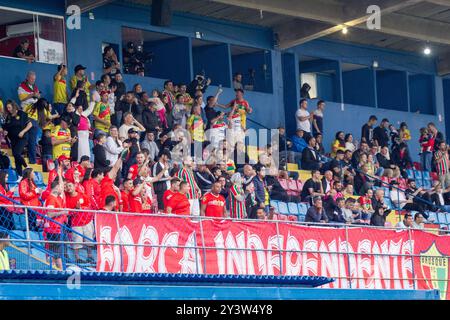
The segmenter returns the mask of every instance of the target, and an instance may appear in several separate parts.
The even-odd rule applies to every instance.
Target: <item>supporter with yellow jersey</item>
[[[56,159],[63,155],[70,158],[72,144],[76,142],[77,137],[71,137],[70,128],[69,130],[68,124],[69,120],[64,117],[60,120],[60,124],[54,127],[51,134],[51,139],[53,147],[53,158]]]
[[[96,129],[108,134],[111,126],[111,111],[110,107],[108,103],[109,94],[107,91],[103,91],[100,93],[101,101],[97,102],[94,108],[93,112],[95,128]]]
[[[85,67],[81,65],[78,65],[74,68],[75,74],[71,79],[70,85],[72,90],[73,90],[78,87],[77,86],[77,82],[79,81],[83,81],[84,83],[84,89],[87,95],[87,99],[89,103],[90,97],[89,93],[91,89],[92,85],[91,84],[87,78],[85,72],[86,67]]]
[[[57,71],[58,70],[54,77],[53,92],[54,97],[53,102],[53,106],[58,114],[62,114],[68,102],[67,85],[65,77],[67,76],[67,67],[62,64],[57,67]]]

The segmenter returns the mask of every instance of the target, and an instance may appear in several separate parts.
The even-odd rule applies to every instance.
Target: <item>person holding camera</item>
[[[111,79],[115,79],[116,72],[120,72],[120,64],[118,61],[117,55],[116,54],[111,46],[107,46],[104,48],[103,55],[103,74],[105,74],[109,75]]]
[[[53,102],[53,106],[56,112],[61,115],[63,112],[68,102],[67,88],[66,77],[68,73],[66,65],[60,64],[57,68],[57,72],[54,76],[53,95],[54,97]]]
[[[82,81],[84,84],[84,92],[86,92],[87,96],[87,101],[89,104],[90,98],[89,92],[96,86],[91,85],[85,73],[86,67],[85,67],[81,65],[77,65],[74,69],[74,75],[71,79],[70,84],[72,90],[79,88],[78,85],[78,81]]]

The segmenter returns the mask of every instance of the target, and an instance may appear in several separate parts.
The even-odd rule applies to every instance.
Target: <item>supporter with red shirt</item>
[[[167,204],[174,195],[179,192],[181,179],[175,178],[171,180],[171,184],[170,189],[166,190],[163,195],[163,201],[165,212],[167,212]]]
[[[133,184],[134,188],[132,192],[129,193],[129,198],[130,212],[135,213],[151,213],[151,200],[145,193],[145,183],[139,179],[134,180]]]
[[[211,191],[206,193],[201,201],[201,216],[214,217],[226,217],[226,201],[224,197],[220,193],[221,189],[221,185],[219,182],[215,182],[212,186]]]
[[[96,169],[93,169],[91,174],[91,178],[83,183],[83,186],[86,192],[86,194],[90,200],[91,208],[94,210],[98,210],[103,206],[100,206],[100,197],[101,189],[100,184],[104,177],[104,174],[102,170],[98,168],[94,168]]]
[[[26,168],[23,172],[22,177],[23,177],[19,184],[19,193],[20,201],[23,205],[31,207],[41,207],[42,204],[39,198],[42,192],[42,190],[36,186],[35,181],[35,176],[32,168]],[[35,212],[39,210],[33,209],[28,211],[29,225],[32,230],[37,230],[36,221],[36,216]]]
[[[132,180],[133,181],[138,177],[140,169],[148,163],[146,160],[145,154],[142,152],[138,152],[136,156],[136,159],[137,163],[131,166],[129,170],[127,178]]]
[[[64,184],[60,168],[58,177],[51,183],[51,192],[45,202],[45,207],[48,209],[56,209],[54,210],[46,210],[45,216],[53,220],[46,219],[44,227],[44,232],[48,241],[52,241],[48,246],[50,250],[54,253],[54,257],[52,259],[57,268],[62,269],[62,263],[61,256],[64,250],[58,242],[63,240],[61,236],[62,234],[62,227],[67,221],[68,212],[61,209],[66,208],[63,190],[64,190]]]
[[[190,213],[190,203],[187,196],[190,190],[188,183],[183,181],[184,182],[179,183],[179,191],[174,193],[167,202],[166,208],[166,212],[169,213],[188,216]]]
[[[133,181],[130,179],[126,179],[123,183],[123,190],[121,190],[121,198],[120,211],[123,212],[131,212],[130,203],[130,194],[132,193],[133,189]]]
[[[54,180],[58,175],[58,169],[56,168],[49,172],[48,181],[46,190],[42,193],[41,198],[45,201],[47,197],[51,192],[51,185]],[[59,166],[62,166],[63,170],[63,176],[70,169],[71,165],[70,158],[65,155],[62,155],[57,159]]]
[[[122,164],[122,158],[119,158],[118,160],[112,168],[107,170],[100,184],[100,193],[99,200],[101,208],[105,205],[105,201],[108,196],[114,196],[116,201],[116,207],[114,211],[118,211],[120,203],[120,190],[115,186],[114,182],[116,178]]]
[[[10,205],[13,203],[4,197],[10,198],[10,199],[14,197],[14,192],[16,188],[9,189],[7,184],[8,178],[8,171],[0,171],[0,195],[1,193],[0,200],[0,227],[1,227],[7,230],[11,230],[14,229],[14,224],[12,208],[3,207],[6,205]]]

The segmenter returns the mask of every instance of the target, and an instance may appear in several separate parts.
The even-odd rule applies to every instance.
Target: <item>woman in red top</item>
[[[33,207],[41,207],[42,204],[39,198],[43,190],[42,190],[36,186],[34,173],[32,168],[26,168],[23,172],[22,179],[19,185],[19,193],[20,201],[23,205]],[[33,231],[37,230],[36,221],[36,213],[41,211],[34,209],[30,209],[32,210],[28,210],[28,215],[30,227]]]
[[[11,201],[5,198],[6,197],[11,199],[13,196],[15,188],[10,191],[7,184],[8,178],[8,171],[1,171],[0,174],[0,226],[8,230],[14,229],[14,222],[13,217],[12,208],[3,207],[6,205],[11,205],[12,203]]]
[[[52,260],[56,267],[62,269],[62,263],[61,256],[64,250],[61,247],[60,241],[63,240],[62,233],[62,225],[66,224],[68,220],[68,210],[62,210],[66,207],[64,193],[64,184],[61,172],[61,170],[59,170],[58,178],[53,181],[51,185],[51,192],[48,196],[45,202],[45,207],[53,210],[46,210],[45,216],[49,218],[45,220],[44,232],[48,241],[53,241],[48,246],[50,250],[54,253]]]
[[[190,215],[190,203],[187,197],[189,193],[190,189],[188,183],[184,181],[180,183],[179,189],[180,187],[179,192],[175,192],[173,196],[167,201],[166,212],[170,214],[171,213],[181,215],[186,215],[186,216]]]

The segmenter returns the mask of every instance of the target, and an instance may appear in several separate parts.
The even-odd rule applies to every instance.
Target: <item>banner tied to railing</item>
[[[336,281],[322,287],[337,288],[395,289],[417,289],[440,289],[441,299],[450,299],[450,295],[447,290],[450,249],[450,236],[440,236],[419,230],[407,231],[386,230],[362,228],[332,228],[310,227],[287,223],[276,224],[270,222],[199,220],[175,217],[119,215],[96,214],[96,234],[99,241],[97,271],[124,272],[253,275],[300,275],[334,277]]]

